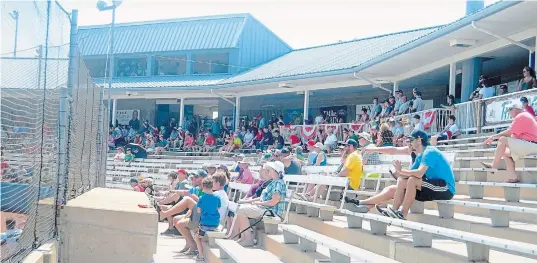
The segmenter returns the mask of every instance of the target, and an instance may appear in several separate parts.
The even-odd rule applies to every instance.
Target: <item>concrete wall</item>
[[[144,263],[151,262],[152,256],[156,253],[157,237],[157,214],[154,208],[139,208],[138,204],[149,205],[149,201],[145,193],[116,189],[96,188],[68,202],[62,211],[60,235],[62,239],[62,262],[91,263]]]
[[[33,251],[27,256],[25,258],[22,262],[25,263],[57,263],[58,261],[58,246],[57,241],[52,240],[46,243],[39,247],[37,250]]]
[[[156,109],[156,100],[152,99],[119,99],[117,103],[117,110],[134,110],[136,109],[140,111],[139,116],[140,121],[147,119],[152,123],[153,123],[155,119]]]

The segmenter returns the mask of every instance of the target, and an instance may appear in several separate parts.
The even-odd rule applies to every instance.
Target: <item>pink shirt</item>
[[[533,142],[537,142],[537,122],[531,114],[527,112],[522,112],[514,118],[510,128],[511,137],[524,140]]]
[[[244,169],[240,174],[240,176],[236,178],[241,182],[239,183],[248,184],[252,184],[254,180],[252,173],[249,169]]]

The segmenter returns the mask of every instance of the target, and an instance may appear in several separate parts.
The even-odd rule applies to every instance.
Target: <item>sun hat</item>
[[[320,142],[318,142],[313,146],[316,148],[323,148],[324,145]]]
[[[358,136],[360,138],[362,138],[369,142],[372,142],[372,138],[370,134],[366,132],[361,132],[363,133],[359,133]]]
[[[284,171],[285,167],[283,163],[279,161],[274,161],[276,162],[268,162],[264,164],[269,167],[270,167],[280,174],[284,174]]]
[[[517,102],[514,102],[509,105],[507,107],[508,110],[516,109],[520,109],[522,110],[524,109],[521,104]]]

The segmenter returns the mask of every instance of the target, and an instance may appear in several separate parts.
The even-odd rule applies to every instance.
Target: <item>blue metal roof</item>
[[[134,88],[132,89],[155,88],[174,88],[197,89],[201,86],[207,86],[214,85],[223,80],[230,77],[230,74],[220,74],[216,75],[191,75],[169,76],[160,76],[138,77],[132,77],[114,78],[112,88],[127,89]],[[95,78],[94,81],[98,86],[103,86],[107,87],[108,84],[106,80],[102,78]]]
[[[265,80],[284,77],[304,75],[323,72],[331,72],[356,67],[386,52],[393,50],[439,29],[440,27],[427,28],[390,34],[344,42],[321,46],[296,50],[260,66],[252,70],[225,80],[220,84],[244,82],[259,80]]]
[[[244,25],[250,14],[233,14],[232,15],[201,17],[181,19],[142,22],[119,24],[115,24],[114,34],[115,40],[114,53],[121,54],[159,52],[193,50],[235,48],[237,44]],[[91,26],[80,27],[78,34],[79,42],[79,50],[83,56],[103,55],[107,54],[109,33],[110,29],[110,25]]]

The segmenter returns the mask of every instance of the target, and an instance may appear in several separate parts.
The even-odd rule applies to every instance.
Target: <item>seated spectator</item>
[[[244,202],[239,208],[236,215],[236,222],[232,232],[235,236],[242,231],[246,230],[249,226],[248,218],[257,219],[262,217],[268,209],[269,211],[283,218],[285,211],[286,184],[283,179],[284,173],[284,164],[278,161],[275,162],[269,162],[264,165],[261,173],[267,173],[266,177],[272,179],[271,183],[263,190],[260,197],[246,200]],[[244,247],[250,247],[255,245],[252,231],[251,229],[242,233],[238,243]]]
[[[520,182],[520,178],[515,169],[515,161],[522,159],[528,155],[537,154],[537,122],[534,116],[524,110],[521,104],[515,103],[508,106],[511,118],[514,118],[508,129],[499,133],[489,137],[484,143],[490,145],[494,140],[498,139],[498,143],[495,152],[493,162],[491,163],[480,162],[486,168],[498,169],[502,157],[505,161],[506,169],[509,175],[505,182],[510,183],[516,183]]]
[[[192,151],[196,148],[193,148],[196,146],[195,141],[193,136],[190,132],[186,132],[185,135],[186,139],[185,137],[184,150],[185,151]]]
[[[180,146],[179,133],[176,127],[172,127],[169,139],[170,148],[176,148]]]
[[[107,142],[108,147],[111,148],[115,148],[115,137],[113,135],[113,131],[110,131],[109,134]]]
[[[431,143],[432,147],[437,145],[437,141],[444,140],[449,140],[453,139],[462,134],[462,133],[459,129],[455,123],[456,118],[454,115],[450,115],[449,118],[448,124],[444,129],[444,130],[439,133],[435,135],[431,136]]]
[[[135,156],[132,152],[130,148],[127,148],[126,153],[124,157],[124,161],[129,163],[129,165],[134,161],[135,157]]]
[[[375,152],[370,152],[362,150],[360,152],[363,166],[364,165],[376,165],[380,163],[379,156],[379,154]],[[359,134],[359,142],[358,140],[359,146],[363,149],[370,148],[375,146],[371,137],[367,132],[363,132]]]
[[[368,123],[370,120],[370,116],[369,116],[367,108],[362,108],[362,112],[360,116],[359,122],[362,123]]]
[[[318,143],[315,144],[313,150],[316,154],[315,155],[313,158],[312,163],[313,166],[326,166],[327,162],[327,160],[326,153],[322,150],[323,148],[323,144],[318,142]]]
[[[209,132],[207,132],[205,138],[202,149],[202,152],[209,152],[213,151],[216,147],[216,140],[214,136]]]
[[[401,90],[397,90],[394,95],[395,95],[395,102],[393,104],[393,115],[397,115],[399,111],[400,107],[402,103],[401,99],[403,95],[403,92]]]
[[[134,144],[141,145],[142,143],[142,137],[140,133],[136,133],[136,135],[133,142]]]
[[[520,99],[520,103],[521,103],[523,108],[534,117],[536,117],[536,116],[535,112],[533,108],[529,103],[528,99],[525,97],[521,97]]]
[[[256,134],[255,135],[254,140],[255,148],[260,149],[261,147],[261,143],[263,140],[263,138],[264,134],[263,129],[258,129]]]
[[[405,114],[407,113],[410,106],[410,103],[405,95],[402,95],[401,100],[401,105],[400,105],[398,110],[396,114],[396,115],[400,115]]]
[[[240,149],[242,145],[242,141],[240,137],[238,132],[235,132],[233,135],[233,142],[232,147],[230,151],[231,152],[232,152],[237,149]]]
[[[247,129],[243,137],[243,143],[242,148],[246,149],[250,149],[254,147],[254,135],[250,129]]]
[[[263,151],[265,150],[265,147],[268,147],[274,144],[274,139],[271,132],[267,126],[263,127],[263,138],[260,144],[260,150]]]
[[[447,101],[446,105],[443,104],[439,105],[443,108],[453,111],[455,110],[455,100],[454,95],[447,95]]]
[[[348,128],[345,128],[343,129],[344,141],[347,141],[348,139],[352,139],[356,141],[358,141],[358,138],[355,133],[349,130]]]
[[[285,146],[285,142],[283,136],[282,137],[278,129],[273,132],[274,138],[274,142],[273,149],[281,149]]]
[[[383,103],[382,108],[383,108],[382,112],[380,116],[383,117],[389,117],[392,111],[393,111],[393,107],[392,106],[388,100],[385,100]]]
[[[500,90],[498,95],[503,95],[508,94],[508,86],[504,84],[501,84],[499,88]]]
[[[417,114],[413,116],[414,130],[418,130],[425,131],[425,129],[420,119],[422,118]]]
[[[302,163],[296,157],[296,156],[290,154],[290,152],[288,148],[284,148],[282,149],[277,151],[274,155],[275,159],[283,163],[284,165],[284,170],[285,174],[295,175],[299,175],[303,173],[301,171],[302,167]]]
[[[295,147],[300,145],[301,143],[301,141],[297,134],[297,131],[295,130],[291,130],[291,136],[290,134],[289,139],[291,146],[291,147]]]
[[[495,91],[496,91],[494,87],[490,86],[489,81],[485,79],[483,82],[483,88],[480,89],[478,97],[480,99],[486,99],[495,96]]]
[[[245,184],[251,184],[254,182],[254,178],[252,173],[250,169],[249,168],[249,163],[245,161],[247,160],[243,160],[238,162],[239,173],[237,177],[233,179],[235,180],[234,181]]]
[[[297,159],[303,162],[305,161],[305,158],[303,154],[303,150],[302,146],[296,146],[294,149],[295,154]]]
[[[154,189],[153,180],[152,178],[146,178],[142,180],[142,183],[145,189],[145,193],[151,196],[153,196],[155,193]]]
[[[153,137],[150,135],[149,134],[146,140],[145,148],[146,152],[150,153],[155,151],[155,143]]]
[[[308,156],[306,163],[306,165],[313,165],[313,161],[315,158],[317,154],[318,153],[314,151],[315,143],[316,145],[315,141],[311,140],[309,140],[306,145],[307,145],[307,149],[309,153]]]
[[[159,140],[157,144],[157,146],[155,150],[155,155],[162,155],[163,152],[168,149],[169,143],[167,142],[169,141],[164,138],[164,135],[160,134],[159,136]]]
[[[205,178],[202,182],[202,188],[204,195],[200,197],[196,205],[197,212],[200,214],[200,222],[199,227],[195,241],[197,248],[198,252],[196,257],[196,261],[204,261],[203,251],[203,247],[201,243],[201,239],[205,234],[206,231],[214,231],[218,226],[220,221],[220,217],[219,210],[222,206],[220,198],[213,194],[213,182],[212,178]]]
[[[333,132],[332,128],[327,128],[326,131],[327,136],[326,137],[324,144],[324,148],[328,153],[332,152],[336,149],[338,141],[337,137],[336,136]]]
[[[521,91],[530,89],[535,88],[537,88],[537,83],[535,70],[529,66],[525,66],[523,70],[523,79],[520,80],[517,86],[517,91]]]
[[[145,192],[145,188],[140,184],[139,184],[137,179],[133,178],[130,179],[130,184],[134,191],[139,192]]]
[[[392,132],[388,123],[383,123],[380,128],[380,132],[378,134],[379,137],[377,139],[377,146],[381,147],[382,146],[392,146],[393,144],[393,138],[394,136]]]
[[[404,128],[401,120],[398,120],[394,122],[394,125],[392,129],[393,139],[393,145],[396,146],[403,143],[401,141],[404,136]]]
[[[113,160],[115,161],[122,162],[123,162],[125,158],[125,154],[124,154],[122,146],[121,148],[120,146],[117,150],[117,154],[115,155]]]

